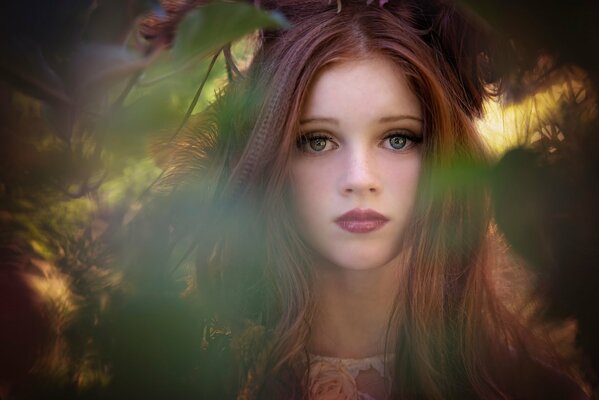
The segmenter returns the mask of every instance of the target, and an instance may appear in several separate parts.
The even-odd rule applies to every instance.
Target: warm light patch
[[[553,84],[538,89],[537,93],[529,95],[519,102],[503,105],[501,99],[487,101],[484,106],[485,117],[477,122],[477,127],[493,154],[499,157],[509,149],[518,146],[528,146],[545,139],[561,142],[568,138],[562,127],[566,118],[564,114],[569,107],[576,108],[576,112],[580,114],[578,119],[581,123],[591,120],[597,113],[596,107],[579,71],[569,69],[565,69],[557,74]]]

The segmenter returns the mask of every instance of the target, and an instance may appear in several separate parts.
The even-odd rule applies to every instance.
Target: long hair
[[[491,262],[488,253],[490,217],[488,196],[482,186],[457,184],[445,172],[487,163],[486,151],[474,128],[473,119],[482,114],[482,102],[489,94],[487,84],[493,80],[490,54],[484,49],[480,33],[452,6],[443,1],[389,1],[383,6],[367,5],[365,0],[343,0],[341,11],[321,0],[262,1],[261,7],[281,11],[292,25],[289,29],[262,31],[252,64],[242,77],[230,82],[206,113],[198,134],[210,139],[204,175],[210,188],[205,201],[212,206],[204,219],[213,236],[203,238],[199,248],[197,280],[198,291],[210,310],[230,326],[234,334],[242,331],[249,320],[265,326],[264,355],[243,360],[241,380],[256,379],[254,395],[265,397],[303,398],[307,381],[300,366],[308,355],[305,349],[315,308],[308,253],[292,222],[287,190],[289,161],[296,145],[300,113],[313,79],[326,65],[380,54],[398,65],[408,77],[409,85],[421,102],[424,116],[423,173],[406,238],[406,257],[389,326],[400,327],[387,335],[396,342],[392,397],[409,399],[496,398],[508,397],[507,379],[501,376],[503,364],[526,352],[524,331],[495,297],[488,276]],[[243,369],[252,369],[252,374],[244,375]]]

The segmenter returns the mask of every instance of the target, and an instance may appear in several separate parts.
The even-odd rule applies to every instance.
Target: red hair
[[[515,365],[517,360],[529,360],[530,336],[496,298],[489,277],[491,261],[488,255],[490,217],[488,194],[482,186],[451,182],[447,171],[487,164],[486,152],[472,121],[482,113],[482,102],[489,94],[486,85],[492,80],[491,59],[477,30],[452,6],[443,1],[390,1],[383,6],[367,6],[365,0],[343,0],[341,11],[321,0],[262,1],[263,8],[281,11],[293,25],[290,29],[263,31],[258,50],[244,78],[231,82],[204,115],[195,135],[202,138],[203,176],[210,184],[206,200],[211,208],[205,220],[214,235],[201,238],[196,286],[206,305],[236,332],[243,330],[245,320],[259,321],[267,330],[263,355],[244,361],[240,368],[242,380],[250,375],[256,396],[302,398],[306,384],[302,368],[314,306],[309,263],[305,247],[290,218],[286,189],[290,155],[296,143],[299,115],[311,83],[319,71],[331,64],[377,54],[385,57],[401,67],[422,104],[424,117],[423,172],[413,217],[405,237],[406,260],[390,325],[399,326],[398,332],[388,332],[388,337],[396,342],[393,399],[502,398],[509,397],[514,389],[507,365]]]

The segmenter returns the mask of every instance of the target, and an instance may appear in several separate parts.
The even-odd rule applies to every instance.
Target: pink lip
[[[341,228],[352,233],[368,233],[379,229],[390,220],[385,216],[371,209],[362,209],[356,208],[342,215],[335,220],[335,223]]]

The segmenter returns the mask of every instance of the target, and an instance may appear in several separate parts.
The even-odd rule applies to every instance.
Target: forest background
[[[0,7],[0,281],[0,399],[165,397],[192,398],[210,372],[195,363],[206,337],[219,333],[204,331],[207,315],[200,313],[192,295],[185,295],[194,269],[194,253],[198,231],[214,229],[203,225],[196,203],[202,185],[161,185],[173,158],[193,145],[193,124],[227,81],[241,74],[250,61],[257,29],[287,26],[281,14],[264,12],[251,3],[192,1],[184,14],[177,11],[185,0],[62,0],[48,1],[4,2]],[[488,0],[458,2],[470,16],[508,42],[512,57],[497,65],[505,85],[502,99],[488,103],[479,127],[495,154],[492,170],[471,166],[448,172],[448,182],[490,185],[497,223],[529,273],[501,271],[540,299],[529,317],[560,328],[555,331],[575,340],[563,350],[579,359],[585,379],[595,386],[598,355],[596,307],[599,303],[597,185],[597,72],[599,68],[597,5],[590,1],[576,1],[566,6],[537,1],[525,2]]]

